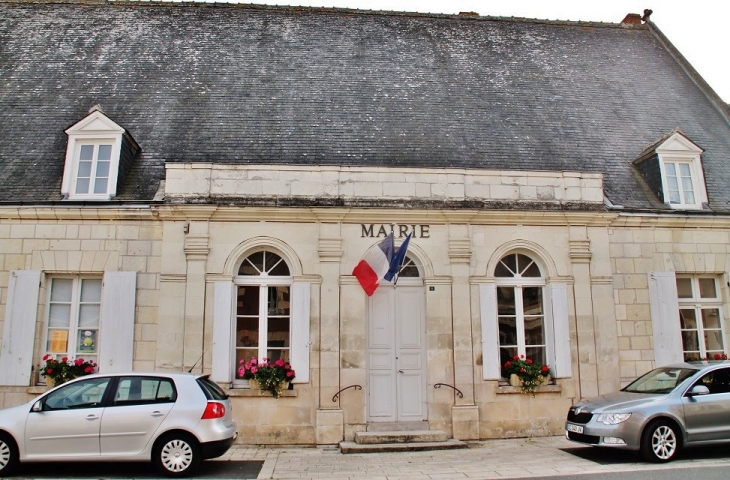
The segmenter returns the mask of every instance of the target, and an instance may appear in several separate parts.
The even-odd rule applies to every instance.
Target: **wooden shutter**
[[[104,273],[103,281],[101,326],[100,331],[99,371],[105,373],[132,371],[133,366],[136,283],[136,271],[125,271],[113,272],[109,271]]]
[[[34,342],[39,296],[41,272],[36,270],[23,270],[21,271],[11,271],[9,277],[8,292],[2,341],[2,346],[0,350],[0,385],[9,386],[29,386],[33,362]]]
[[[295,282],[292,286],[292,302],[293,304],[291,312],[292,317],[291,328],[291,364],[296,373],[296,377],[293,383],[309,383],[309,366],[310,344],[309,340],[310,330],[310,306],[311,284],[306,282]]]
[[[675,272],[668,271],[664,272],[648,272],[649,295],[654,345],[655,367],[683,361],[683,348],[680,323],[678,297]]]
[[[213,381],[224,383],[232,383],[234,376],[234,363],[233,350],[234,328],[235,323],[233,319],[236,287],[231,281],[215,282],[214,298],[213,331],[212,372],[211,377]]]
[[[548,314],[546,320],[545,331],[548,342],[548,361],[554,376],[560,378],[567,378],[572,376],[568,300],[567,285],[563,283],[552,283],[547,286],[546,310]]]
[[[499,343],[499,336],[497,302],[496,285],[492,283],[490,284],[480,284],[480,309],[482,333],[483,379],[488,380],[497,380],[501,378],[501,365]]]

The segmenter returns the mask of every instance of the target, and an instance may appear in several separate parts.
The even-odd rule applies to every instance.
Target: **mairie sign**
[[[404,238],[411,232],[413,238],[430,238],[430,225],[414,225],[392,224],[361,224],[361,238],[368,237],[374,238],[385,237],[392,232],[396,238]]]

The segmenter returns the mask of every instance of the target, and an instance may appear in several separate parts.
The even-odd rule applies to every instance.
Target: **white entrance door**
[[[423,286],[391,286],[381,285],[369,299],[368,364],[368,422],[383,422],[422,421],[427,420],[425,396],[426,382],[426,359],[425,336],[424,293]]]

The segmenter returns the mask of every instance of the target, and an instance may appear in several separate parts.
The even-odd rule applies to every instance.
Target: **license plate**
[[[582,434],[584,430],[583,426],[571,424],[566,424],[566,429],[570,432],[572,432]]]

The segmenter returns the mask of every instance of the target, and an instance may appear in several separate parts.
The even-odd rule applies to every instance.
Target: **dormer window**
[[[117,187],[140,148],[126,131],[106,116],[98,107],[93,107],[87,117],[66,130],[69,137],[61,192],[67,200],[109,200],[117,195]]]
[[[661,201],[673,209],[688,210],[704,208],[708,201],[701,158],[703,149],[696,145],[679,131],[675,131],[645,150],[639,158],[634,162],[644,179],[655,192]]]

